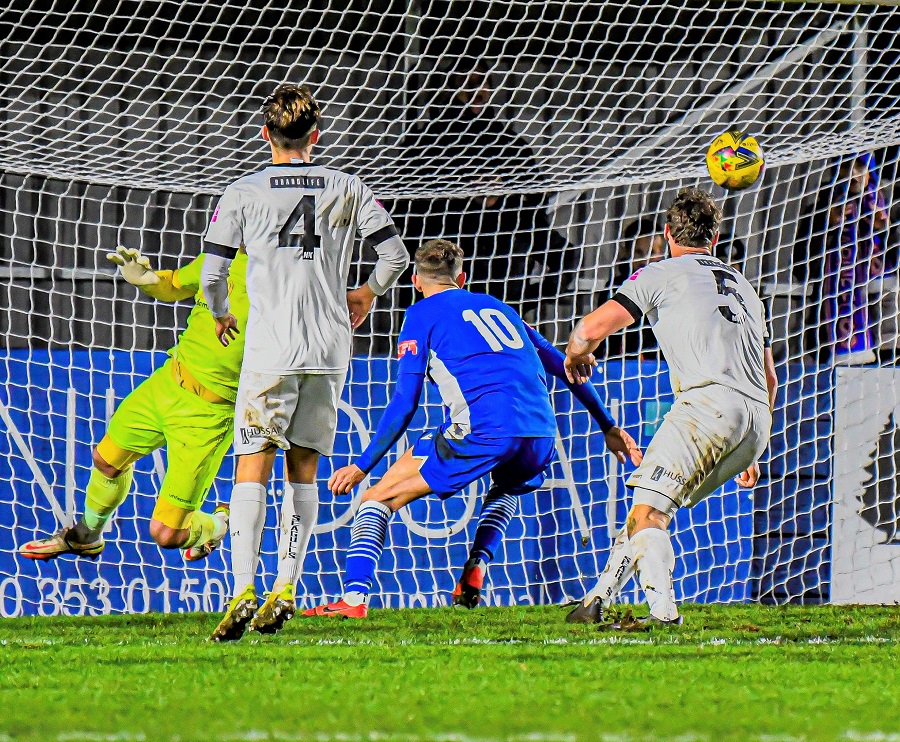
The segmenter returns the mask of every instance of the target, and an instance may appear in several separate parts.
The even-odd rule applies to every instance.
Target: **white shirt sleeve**
[[[213,253],[208,253],[205,258],[201,275],[201,284],[209,309],[213,316],[217,318],[222,317],[229,313],[228,288],[228,282],[229,270],[232,260]]]
[[[358,231],[360,235],[378,254],[378,259],[367,283],[376,295],[382,295],[398,280],[409,264],[409,255],[389,214],[367,186],[360,182],[361,192],[357,215]]]
[[[640,269],[627,279],[612,298],[625,307],[637,322],[646,314],[659,306],[662,300],[664,291],[666,285],[665,272],[660,264],[652,264]]]
[[[215,254],[233,258],[239,248],[244,244],[243,233],[243,217],[240,196],[233,186],[229,186],[220,198],[212,217],[204,238],[204,252]]]
[[[222,195],[212,217],[204,239],[204,252],[206,256],[203,267],[201,283],[210,311],[214,317],[221,317],[229,313],[228,290],[229,266],[243,243],[242,213],[239,195],[231,185]]]

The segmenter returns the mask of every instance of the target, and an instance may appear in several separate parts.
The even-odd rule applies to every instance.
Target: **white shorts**
[[[337,424],[337,409],[347,373],[315,374],[301,373],[283,376],[277,376],[242,370],[235,408],[234,450],[237,455],[257,453],[273,445],[286,451],[292,445],[308,448],[327,456],[332,455]]]
[[[758,460],[768,443],[772,420],[768,406],[727,387],[716,385],[688,390],[680,395],[665,417],[646,450],[642,463],[626,482],[626,486],[641,489],[635,495],[634,504],[644,504],[671,515],[681,506],[693,507]]]

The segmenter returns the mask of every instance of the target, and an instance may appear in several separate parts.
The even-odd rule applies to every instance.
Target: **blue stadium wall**
[[[696,508],[677,515],[677,594],[695,601],[827,601],[831,441],[831,373],[794,365],[782,367],[782,393],[763,481],[751,495],[732,485]],[[134,490],[113,521],[105,552],[97,562],[66,557],[50,563],[36,563],[16,556],[17,546],[39,534],[52,533],[60,524],[9,430],[0,424],[0,615],[98,614],[112,612],[220,610],[229,592],[224,549],[198,566],[185,566],[179,551],[158,550],[146,531],[159,481],[149,456],[137,464]],[[606,557],[612,530],[608,522],[608,459],[600,431],[563,387],[553,393],[561,436],[590,528],[590,543],[583,545],[569,489],[559,484],[565,475],[557,462],[551,475],[558,485],[521,499],[522,518],[513,522],[501,557],[509,566],[489,571],[491,602],[506,604],[559,603],[580,595]],[[165,358],[161,353],[107,351],[6,351],[0,357],[0,398],[60,504],[65,505],[67,430],[74,424],[73,473],[76,511],[81,512],[91,461],[90,445],[104,434],[107,389],[120,400]],[[378,569],[379,592],[373,606],[445,605],[475,529],[480,497],[473,518],[456,534],[434,538],[416,534],[397,516],[391,523],[388,547]],[[657,361],[606,362],[600,378],[608,398],[620,400],[620,421],[646,447],[672,398],[665,366]],[[387,358],[356,358],[343,399],[360,414],[362,426],[371,431],[389,397],[395,363]],[[302,593],[308,602],[336,595],[350,528],[345,526],[315,535],[305,566]],[[462,517],[468,499],[463,494],[442,503],[430,497],[411,506],[413,521],[436,529]],[[361,451],[363,441],[347,416],[342,414],[333,464],[341,466]],[[436,395],[430,393],[413,423],[410,438],[441,420]],[[346,513],[350,498],[333,498],[322,488],[321,522],[330,522]],[[275,567],[275,508],[270,506],[264,543],[264,568],[271,574]],[[233,462],[228,456],[211,500],[226,500]],[[623,476],[618,476],[615,524],[621,527],[627,511]],[[75,389],[74,422],[71,415],[69,389]]]

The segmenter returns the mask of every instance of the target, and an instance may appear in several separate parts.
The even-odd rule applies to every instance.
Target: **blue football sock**
[[[344,586],[345,593],[356,592],[368,595],[371,590],[378,561],[383,551],[389,520],[393,512],[381,502],[367,501],[361,505],[356,515],[351,532],[351,539],[346,562]]]
[[[487,563],[491,561],[499,548],[506,530],[517,510],[518,502],[518,497],[500,492],[496,490],[491,490],[485,499],[479,519],[472,548],[469,555],[469,559],[480,559]]]

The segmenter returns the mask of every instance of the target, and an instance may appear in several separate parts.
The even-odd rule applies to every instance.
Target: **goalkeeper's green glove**
[[[128,283],[137,287],[146,287],[158,284],[160,279],[156,272],[152,269],[149,259],[141,254],[139,250],[126,248],[118,245],[116,252],[106,254],[107,259],[119,266],[122,276]]]

